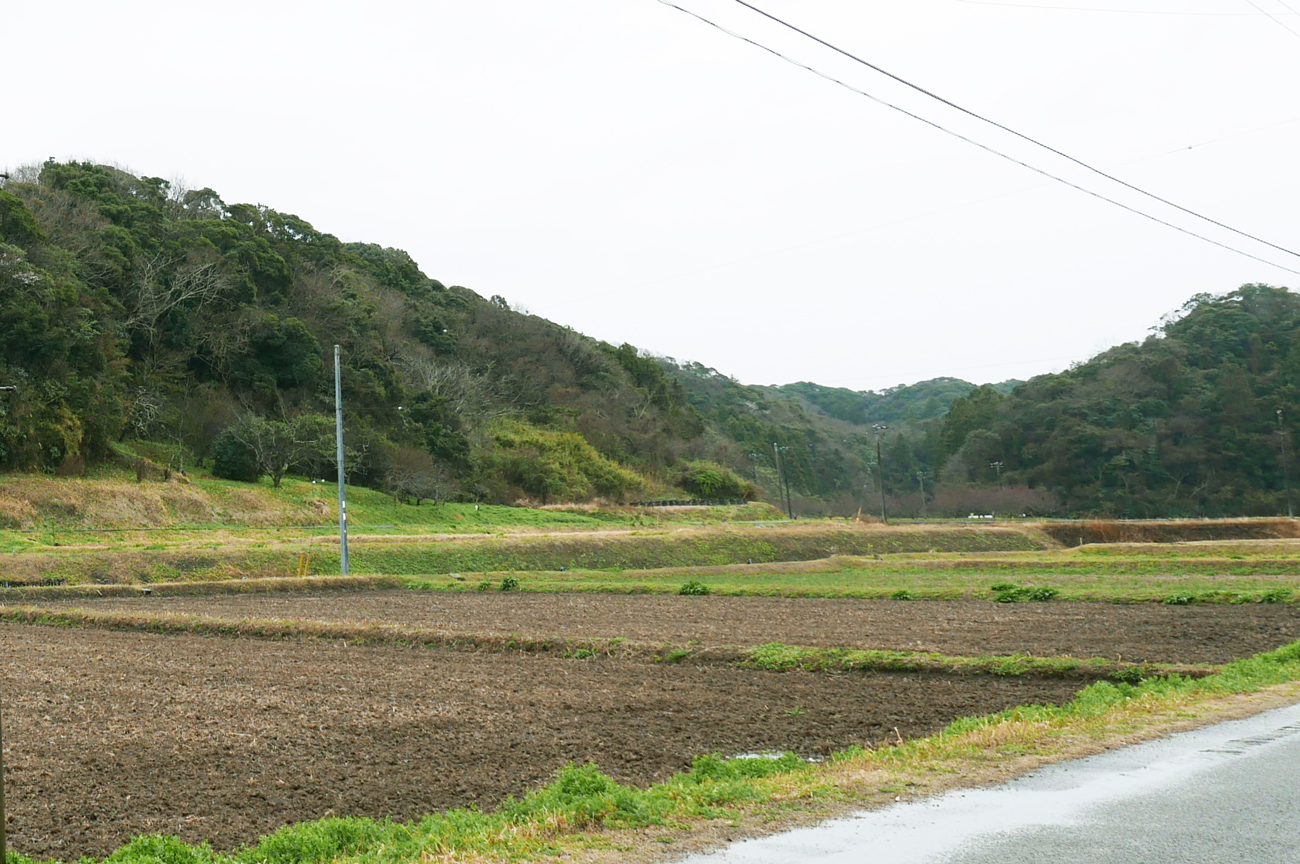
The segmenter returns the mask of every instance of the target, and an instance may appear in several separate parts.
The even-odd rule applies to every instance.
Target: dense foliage
[[[366,243],[345,243],[291,214],[246,204],[227,204],[211,189],[190,190],[102,165],[49,162],[14,172],[0,184],[0,385],[17,385],[17,392],[0,392],[0,469],[75,473],[114,456],[129,438],[190,453],[222,477],[244,480],[332,474],[333,345],[341,346],[349,482],[385,489],[400,500],[563,501],[596,497],[782,497],[787,488],[800,513],[874,511],[883,495],[893,513],[1022,512],[1140,516],[1265,514],[1287,511],[1283,458],[1300,405],[1300,298],[1283,289],[1251,284],[1223,297],[1197,296],[1143,343],[1118,346],[1061,374],[980,387],[948,377],[873,393],[802,383],[773,387],[746,386],[706,366],[651,357],[631,345],[609,345],[426,275],[404,251]]]
[[[1291,429],[1300,415],[1300,296],[1281,288],[1250,284],[1224,296],[1197,295],[1144,342],[1121,345],[1060,374],[1036,377],[1005,397],[984,387],[952,404],[940,438],[946,478],[991,482],[990,463],[1002,463],[1003,480],[1049,490],[1059,495],[1065,512],[1139,516],[1276,514],[1287,510],[1283,455],[1293,463]]]

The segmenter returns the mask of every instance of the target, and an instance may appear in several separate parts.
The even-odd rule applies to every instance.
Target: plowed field
[[[644,784],[681,769],[698,753],[791,750],[812,757],[895,733],[910,737],[934,732],[959,715],[979,715],[1022,703],[1067,701],[1078,684],[1064,681],[888,674],[773,673],[729,666],[654,665],[642,662],[351,646],[338,642],[283,642],[0,625],[0,690],[4,695],[10,848],[41,858],[107,854],[134,835],[162,832],[231,849],[286,823],[334,815],[417,817],[432,810],[476,804],[487,807],[541,784],[566,762],[592,760],[617,779]]]
[[[1300,638],[1300,607],[1287,604],[1191,605],[1074,603],[1060,602],[1004,604],[974,600],[906,602],[887,600],[705,596],[375,591],[371,592],[79,600],[44,604],[62,607],[210,615],[223,618],[281,618],[382,623],[450,632],[586,639],[626,638],[636,642],[752,646],[774,641],[797,645],[931,651],[959,655],[1030,653],[1037,656],[1118,657],[1135,662],[1220,663],[1277,647]]]

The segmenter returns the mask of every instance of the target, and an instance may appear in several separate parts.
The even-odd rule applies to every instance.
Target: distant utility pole
[[[929,474],[924,471],[917,471],[916,474],[920,488],[921,502],[921,506],[923,519],[927,519],[928,515],[926,507],[924,480]]]
[[[989,461],[989,466],[995,470],[999,489],[1003,488],[1000,473],[1001,469],[1005,464],[1001,461]]]
[[[1276,411],[1278,423],[1279,442],[1286,495],[1288,517],[1294,518],[1294,513],[1291,488],[1289,480],[1289,470],[1286,451],[1286,434],[1283,423],[1283,411],[1279,407]]]
[[[7,862],[7,842],[5,818],[4,788],[3,735],[0,727],[0,864]],[[0,392],[16,393],[19,389],[17,385],[1,385]]]
[[[343,413],[341,397],[341,349],[337,343],[334,347],[335,373],[336,426],[337,479],[338,487],[338,508],[341,575],[349,575],[350,571],[348,551],[343,428]]]
[[[773,441],[774,456],[777,470],[778,496],[780,497],[783,490],[788,518],[794,519],[789,489],[788,469],[784,468],[780,453],[788,450],[788,446],[783,446]]]
[[[880,493],[882,522],[888,524],[885,489],[884,484],[885,475],[884,474],[881,441],[883,432],[889,428],[886,424],[873,424],[872,428],[875,433],[877,457],[877,471]]]

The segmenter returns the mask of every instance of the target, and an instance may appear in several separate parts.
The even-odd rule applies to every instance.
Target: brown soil
[[[135,835],[162,831],[225,849],[244,844],[284,824],[333,815],[416,817],[441,809],[476,804],[487,807],[544,783],[564,763],[592,761],[620,780],[644,784],[685,768],[694,755],[792,749],[809,757],[891,735],[896,727],[906,738],[932,733],[958,716],[984,714],[1017,704],[1068,701],[1077,685],[1062,681],[957,678],[925,675],[773,673],[727,666],[656,666],[604,658],[584,660],[347,645],[339,642],[290,643],[2,625],[0,686],[5,696],[10,848],[38,857],[104,855]]]
[[[365,592],[209,597],[164,597],[50,601],[39,606],[210,615],[226,619],[259,618],[363,622],[460,633],[583,640],[623,637],[633,642],[749,646],[775,641],[796,645],[930,651],[953,655],[1028,653],[1039,656],[1118,657],[1132,662],[1221,663],[1278,647],[1300,638],[1300,607],[1277,604],[1167,606],[1158,604],[1042,603],[1004,604],[972,600],[907,602],[884,600],[652,595],[452,593],[386,590]]]
[[[1135,521],[1095,520],[1076,522],[1048,522],[1038,527],[1050,537],[1065,546],[1098,543],[1163,543],[1197,541],[1246,540],[1278,538],[1294,538],[1300,536],[1300,520],[1278,518],[1249,519],[1195,520],[1180,521],[1170,520]]]

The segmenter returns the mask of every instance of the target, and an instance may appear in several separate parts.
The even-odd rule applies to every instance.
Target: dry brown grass
[[[91,480],[30,475],[10,475],[0,482],[0,528],[33,531],[50,524],[65,529],[88,528],[110,528],[165,527],[174,525],[217,522],[253,526],[269,526],[320,522],[329,516],[329,507],[323,500],[283,501],[254,488],[205,490],[176,478],[166,482],[133,482],[126,480]]]
[[[1043,523],[1039,526],[1043,532],[1057,542],[1068,547],[1084,544],[1111,543],[1168,543],[1201,541],[1258,540],[1300,537],[1300,520],[1284,518],[1245,518],[1209,520],[1161,520],[1139,521],[1097,520]]]

